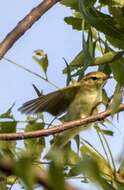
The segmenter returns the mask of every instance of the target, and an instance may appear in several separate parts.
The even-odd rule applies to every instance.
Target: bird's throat
[[[98,109],[97,110],[98,105],[102,100],[102,88],[97,89],[93,88],[88,90],[81,88],[70,105],[67,112],[66,121],[73,120],[81,118],[84,118],[90,115],[96,114]]]

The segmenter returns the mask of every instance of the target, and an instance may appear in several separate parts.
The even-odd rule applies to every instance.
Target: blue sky
[[[40,74],[42,72],[39,66],[32,59],[33,51],[37,49],[42,49],[48,54],[49,60],[49,67],[48,72],[50,79],[54,82],[59,86],[64,86],[64,78],[61,74],[65,64],[62,57],[66,57],[67,61],[71,60],[76,53],[78,53],[81,48],[81,34],[74,31],[69,26],[64,23],[63,18],[70,14],[70,10],[63,7],[64,6],[57,5],[50,10],[37,22],[33,26],[33,27],[22,36],[9,51],[6,55],[6,57]],[[35,96],[34,91],[31,85],[34,83],[40,88],[43,89],[45,88],[45,92],[52,90],[52,87],[30,74],[3,60],[0,66],[0,84],[2,91],[0,95],[0,106],[1,104],[0,112],[4,111],[14,101],[16,101],[18,105],[22,102]],[[10,3],[6,0],[2,2],[2,9],[0,15],[2,21],[1,23],[0,40],[2,40],[6,35],[33,7],[37,5],[41,1],[30,1],[30,3],[23,0],[18,1],[14,0]]]
[[[42,49],[48,54],[49,62],[48,75],[51,81],[53,81],[57,86],[61,87],[65,85],[65,78],[62,74],[62,69],[66,66],[62,58],[63,56],[69,62],[81,49],[81,33],[71,29],[71,27],[65,24],[63,18],[71,13],[70,9],[64,7],[58,4],[50,10],[38,21],[34,24],[32,28],[25,33],[14,45],[8,52],[5,56],[6,57],[32,70],[33,71],[43,75],[43,74],[39,66],[32,59],[33,51],[37,49]],[[13,111],[17,119],[25,119],[18,111],[17,113],[17,108],[23,103],[28,100],[37,97],[31,84],[33,83],[39,88],[44,90],[44,94],[55,89],[54,88],[38,78],[25,71],[20,69],[14,65],[4,60],[2,60],[0,64],[0,87],[1,91],[0,96],[0,113],[4,112],[16,100],[16,105]],[[0,41],[5,37],[7,33],[11,31],[16,24],[36,5],[42,1],[38,0],[29,1],[21,0],[11,0],[13,1],[4,0],[1,3],[0,19],[1,17],[0,26]],[[116,130],[114,126],[115,134],[114,138],[109,138],[112,147],[115,155],[119,152],[118,147],[122,141],[123,135],[122,136],[123,129],[119,128],[122,122],[118,124],[115,122],[116,126]],[[90,141],[96,145],[98,149],[102,149],[98,142],[98,138],[92,130],[84,133],[84,137],[90,139]],[[123,120],[123,113],[121,116],[121,121]],[[110,88],[113,84],[111,83],[109,87]],[[94,139],[90,138],[93,137]]]

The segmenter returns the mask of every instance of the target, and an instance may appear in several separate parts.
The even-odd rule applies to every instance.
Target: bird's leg
[[[102,102],[103,101],[99,102],[93,107],[91,111],[90,116],[93,115],[98,114],[98,107]]]

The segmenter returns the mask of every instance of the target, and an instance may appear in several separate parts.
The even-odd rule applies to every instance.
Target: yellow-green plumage
[[[46,95],[42,95],[39,97],[33,100],[27,102],[23,104],[21,108],[19,108],[20,111],[27,114],[34,114],[42,112],[48,112],[52,114],[53,115],[59,115],[63,113],[67,113],[64,117],[64,121],[69,121],[77,119],[86,117],[90,115],[96,114],[98,112],[97,110],[98,104],[102,102],[102,90],[106,80],[108,77],[105,73],[101,72],[91,72],[83,77],[80,81],[70,85],[64,88],[48,94]],[[70,133],[70,136],[67,141],[78,133],[81,129],[82,128],[77,128],[79,129],[74,129],[64,132],[64,136],[68,136]],[[62,141],[66,141],[64,137]]]
[[[23,104],[21,108],[19,108],[20,111],[25,113],[28,114],[35,114],[43,112],[48,112],[52,114],[53,115],[59,115],[64,112],[68,112],[68,113],[72,119],[76,119],[82,117],[81,115],[86,113],[86,115],[88,114],[89,115],[94,106],[99,103],[102,99],[102,88],[104,83],[107,78],[107,75],[101,72],[92,72],[83,77],[82,80],[64,88],[53,92],[46,95],[42,95],[39,97],[33,100],[31,100]]]

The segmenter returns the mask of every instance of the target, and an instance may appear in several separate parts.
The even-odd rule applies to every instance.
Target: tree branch
[[[58,2],[61,0],[44,0],[44,1],[40,3],[37,7],[33,8],[29,14],[24,17],[10,33],[8,33],[4,40],[0,43],[0,58],[2,58],[6,53],[19,38],[34,24],[45,12]]]
[[[32,169],[35,181],[35,183],[42,185],[44,187],[49,190],[53,190],[54,189],[50,186],[48,178],[48,175],[46,171],[42,169],[38,166],[34,165],[32,165]],[[8,157],[4,157],[6,158],[1,158],[0,161],[0,171],[4,172],[7,176],[11,175],[15,175],[16,177],[16,172],[15,168],[16,166],[16,162],[12,159]],[[65,184],[66,190],[78,190],[77,188],[73,186],[66,182]]]
[[[6,140],[4,141],[13,140],[21,140],[29,138],[35,138],[44,136],[48,136],[53,135],[57,133],[60,133],[66,130],[67,130],[84,125],[85,128],[86,126],[86,125],[93,122],[100,121],[111,115],[112,111],[111,110],[107,110],[107,111],[102,112],[94,116],[90,116],[86,118],[73,121],[67,122],[63,124],[58,125],[55,127],[46,129],[38,130],[31,132],[26,132],[10,133],[4,133],[0,134],[0,140]],[[119,107],[118,112],[124,111],[124,104],[121,104]]]

